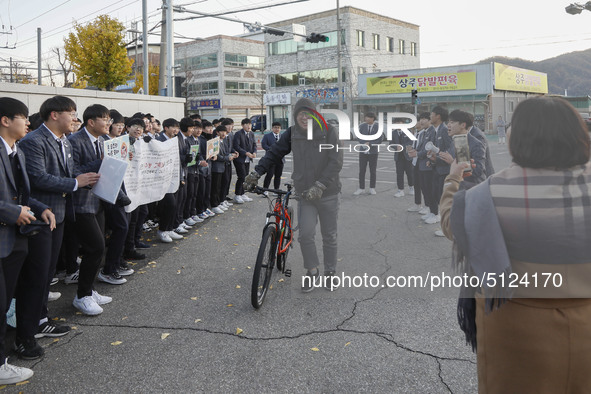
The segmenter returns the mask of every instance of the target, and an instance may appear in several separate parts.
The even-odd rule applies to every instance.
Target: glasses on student
[[[63,111],[59,111],[59,113],[68,113],[73,119],[77,119],[78,114],[76,113],[78,112],[71,112]]]
[[[23,116],[21,116],[15,115],[17,116],[13,116],[12,119],[18,119],[26,121],[24,122],[28,121],[28,118]]]

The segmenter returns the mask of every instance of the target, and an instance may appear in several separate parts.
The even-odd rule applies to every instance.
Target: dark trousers
[[[0,361],[3,362],[6,358],[5,333],[6,335],[6,314],[10,305],[11,301],[14,296],[19,274],[26,258],[28,250],[28,239],[17,232],[15,242],[11,254],[0,260],[0,350]]]
[[[78,290],[77,294],[79,298],[92,295],[93,285],[94,281],[99,269],[105,249],[104,235],[105,219],[103,209],[96,214],[86,213],[76,213],[76,229],[78,233],[78,238],[81,246],[84,250],[79,272]]]
[[[48,226],[42,226],[38,234],[28,238],[29,252],[22,267],[17,287],[16,294],[17,337],[22,339],[33,338],[38,331],[39,321],[47,316],[47,300],[50,283],[54,274],[64,231],[64,223],[62,222],[51,232]]]
[[[421,185],[421,189],[425,202],[425,206],[429,207],[432,214],[437,214],[438,206],[433,196],[433,177],[434,171],[419,171],[419,181]]]
[[[78,269],[77,259],[79,250],[79,245],[74,222],[67,219],[64,222],[64,230],[62,243],[56,268],[57,271],[61,271],[65,270],[67,275],[75,273]]]
[[[199,178],[198,174],[190,173],[187,176],[187,195],[184,207],[183,215],[185,219],[196,215],[196,199],[199,183]]]
[[[160,219],[159,226],[160,231],[171,231],[175,228],[174,224],[176,212],[176,199],[174,193],[167,193],[159,203],[158,205],[159,209],[159,215]],[[139,222],[137,226],[141,226]]]
[[[421,196],[422,186],[420,182],[419,172],[419,166],[417,162],[417,165],[413,167],[414,192],[415,192],[414,200],[416,205],[421,205],[422,200]]]
[[[223,184],[223,196],[224,200],[229,195],[230,185],[231,187],[232,172],[232,168],[230,163],[228,163],[225,168]]]
[[[108,274],[114,273],[118,271],[123,253],[128,231],[129,222],[128,221],[128,216],[123,207],[111,204],[105,204],[104,210],[106,226],[111,229],[111,234],[105,258],[104,272]]]
[[[127,214],[128,222],[128,228],[127,235],[125,238],[124,253],[129,253],[134,251],[136,245],[140,240],[143,230],[142,226],[147,217],[149,212],[148,205],[140,205],[132,212]]]
[[[234,160],[234,163],[237,177],[235,189],[235,195],[244,195],[244,189],[243,184],[246,177],[249,171],[250,163],[241,163]]]
[[[396,161],[396,166],[397,186],[399,190],[404,190],[404,174],[406,173],[408,183],[409,187],[414,185],[413,178],[412,167],[412,163],[405,158],[401,152],[399,157]]]
[[[222,182],[223,172],[218,173],[212,172],[211,175],[211,185],[210,202],[212,207],[217,207],[221,202]]]
[[[282,162],[280,165],[274,164],[276,165],[271,166],[268,172],[267,172],[263,182],[263,186],[264,188],[268,188],[270,184],[272,177],[274,181],[274,188],[276,189],[280,189],[281,185],[281,178],[284,165]]]
[[[448,174],[439,174],[435,172],[434,171],[433,178],[433,193],[434,205],[437,207],[436,212],[432,212],[432,213],[437,214],[438,212],[439,202],[441,198],[443,190],[444,182],[444,181]]]
[[[378,154],[368,154],[361,153],[359,156],[359,189],[365,189],[365,175],[367,166],[369,163],[370,181],[370,188],[375,188],[377,175],[376,177],[377,168]]]
[[[187,195],[186,180],[179,185],[179,187],[175,193],[174,192],[175,198],[176,211],[173,226],[175,229],[182,223],[184,222],[185,217],[183,216],[184,212],[184,208],[186,200]]]

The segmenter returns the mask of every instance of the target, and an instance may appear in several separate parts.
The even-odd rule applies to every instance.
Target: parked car
[[[263,131],[267,129],[267,126],[266,115],[255,115],[250,118],[252,126],[252,130],[255,131]]]

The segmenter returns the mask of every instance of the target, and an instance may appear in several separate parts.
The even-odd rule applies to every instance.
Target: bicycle
[[[272,189],[264,188],[257,186],[254,190],[255,193],[260,194],[268,193],[265,195],[269,201],[269,212],[266,213],[266,221],[263,229],[261,242],[258,251],[253,276],[251,291],[251,303],[256,310],[261,307],[267,294],[270,285],[273,269],[276,265],[278,270],[287,277],[291,277],[291,270],[285,268],[289,250],[292,246],[293,236],[292,220],[293,214],[293,208],[289,206],[289,201],[292,195],[292,185],[286,184],[287,190]],[[269,194],[275,194],[277,197],[269,197]]]

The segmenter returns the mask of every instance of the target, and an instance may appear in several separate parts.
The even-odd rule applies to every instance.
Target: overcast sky
[[[570,2],[566,0],[498,0],[492,1],[470,0],[418,0],[410,1],[388,0],[340,0],[340,6],[349,5],[415,24],[420,25],[420,47],[421,67],[429,67],[473,63],[485,58],[496,55],[538,60],[549,58],[568,52],[587,49],[591,44],[591,11],[585,11],[578,15],[568,15],[564,9]],[[11,25],[15,28],[10,35],[0,35],[0,45],[12,47],[16,42],[16,49],[0,49],[0,60],[6,60],[12,56],[15,60],[36,62],[37,56],[36,28],[40,27],[43,32],[43,58],[50,57],[50,47],[63,46],[63,38],[71,28],[74,20],[83,24],[104,13],[117,18],[129,27],[132,21],[141,19],[142,0],[104,0],[100,1],[78,0],[0,0],[0,18],[6,32]],[[335,8],[337,0],[311,0],[305,2],[248,12],[234,14],[238,19],[255,22],[268,23]],[[190,37],[206,37],[218,34],[234,35],[246,32],[241,24],[217,19],[207,18],[175,23],[175,32]],[[210,13],[229,11],[270,4],[286,3],[286,0],[207,0],[203,1],[175,0],[175,5],[186,5],[189,9]],[[149,27],[155,26],[160,17],[161,0],[148,0]],[[159,42],[158,37],[152,36],[150,42]],[[179,14],[174,17],[186,17],[190,14]]]

